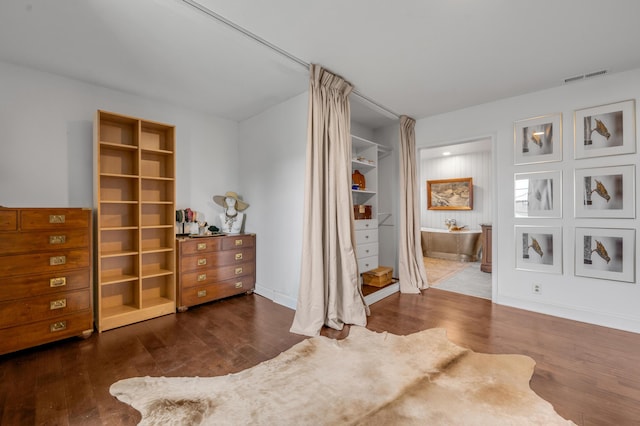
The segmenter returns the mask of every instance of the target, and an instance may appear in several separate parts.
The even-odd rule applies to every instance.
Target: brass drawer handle
[[[242,260],[243,256],[243,254],[242,253],[238,253],[236,254],[235,255],[235,260]]]
[[[50,302],[50,310],[53,310],[65,308],[67,306],[67,302],[66,299],[58,299],[60,300],[55,300]]]
[[[66,235],[54,235],[49,237],[49,244],[62,244],[66,243]]]
[[[50,266],[61,265],[67,264],[66,263],[66,256],[62,255],[64,256],[51,256],[49,262]]]
[[[197,246],[197,250],[205,250],[207,248],[207,244],[205,243],[198,243]]]
[[[65,223],[65,215],[49,215],[49,223],[52,224],[61,224]]]
[[[204,274],[199,274],[197,277],[197,281],[202,281],[206,280],[207,276],[206,273]]]
[[[197,265],[200,266],[205,265],[207,264],[207,260],[206,258],[202,258],[197,260]]]
[[[241,288],[243,287],[243,283],[241,282],[236,282],[235,284],[235,288]]]
[[[242,267],[239,267],[235,268],[235,274],[237,275],[242,273],[243,272],[243,268]]]
[[[205,290],[199,290],[197,293],[197,297],[205,297],[207,295],[207,291]]]
[[[50,284],[50,287],[58,287],[65,286],[66,284],[66,277],[55,277],[57,278],[52,278],[49,280]]]
[[[243,240],[241,239],[236,239],[235,242],[235,246],[242,246],[243,244]]]
[[[60,321],[58,322],[52,323],[50,326],[50,332],[55,332],[65,330],[67,327],[67,322],[65,321]]]

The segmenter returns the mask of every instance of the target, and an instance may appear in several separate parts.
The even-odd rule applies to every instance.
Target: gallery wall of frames
[[[626,100],[573,111],[574,167],[572,171],[573,187],[573,209],[569,212],[562,212],[563,146],[562,112],[520,120],[514,123],[514,198],[516,269],[557,274],[573,273],[577,276],[636,283],[635,264],[636,235],[634,221],[636,214],[635,176],[636,168],[633,155],[636,151],[635,100]],[[553,219],[558,219],[569,214],[576,219],[574,232],[575,240],[564,243],[575,245],[573,271],[563,271],[563,230]],[[615,161],[608,161],[606,167],[581,166],[580,160],[614,155]],[[603,226],[580,226],[580,218],[589,218],[590,225],[602,218]],[[549,218],[550,226],[539,225]]]

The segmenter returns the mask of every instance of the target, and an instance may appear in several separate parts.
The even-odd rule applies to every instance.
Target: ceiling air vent
[[[593,72],[582,75],[579,75],[571,77],[564,79],[564,83],[570,83],[584,79],[603,75],[607,73],[609,71],[605,70],[601,70]]]

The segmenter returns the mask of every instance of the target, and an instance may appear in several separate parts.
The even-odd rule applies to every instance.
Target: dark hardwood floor
[[[86,340],[74,339],[0,356],[0,425],[134,425],[141,419],[137,411],[113,398],[108,391],[110,385],[119,379],[137,376],[214,376],[240,371],[279,354],[304,338],[288,332],[293,316],[292,311],[257,295],[235,297],[190,309],[186,312],[159,318],[93,335]],[[368,328],[398,334],[406,334],[433,327],[445,328],[451,341],[478,352],[493,353],[516,353],[530,355],[537,363],[530,387],[553,405],[558,413],[580,425],[640,425],[640,335],[561,319],[496,305],[486,300],[430,288],[421,295],[394,295],[372,305]],[[343,332],[323,331],[330,337],[341,338],[349,332],[346,327]]]

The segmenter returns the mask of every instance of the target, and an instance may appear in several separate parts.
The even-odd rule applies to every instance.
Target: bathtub
[[[482,247],[481,230],[450,231],[446,229],[426,228],[421,228],[421,237],[423,256],[429,257],[468,262],[474,262],[478,261],[480,252]]]

